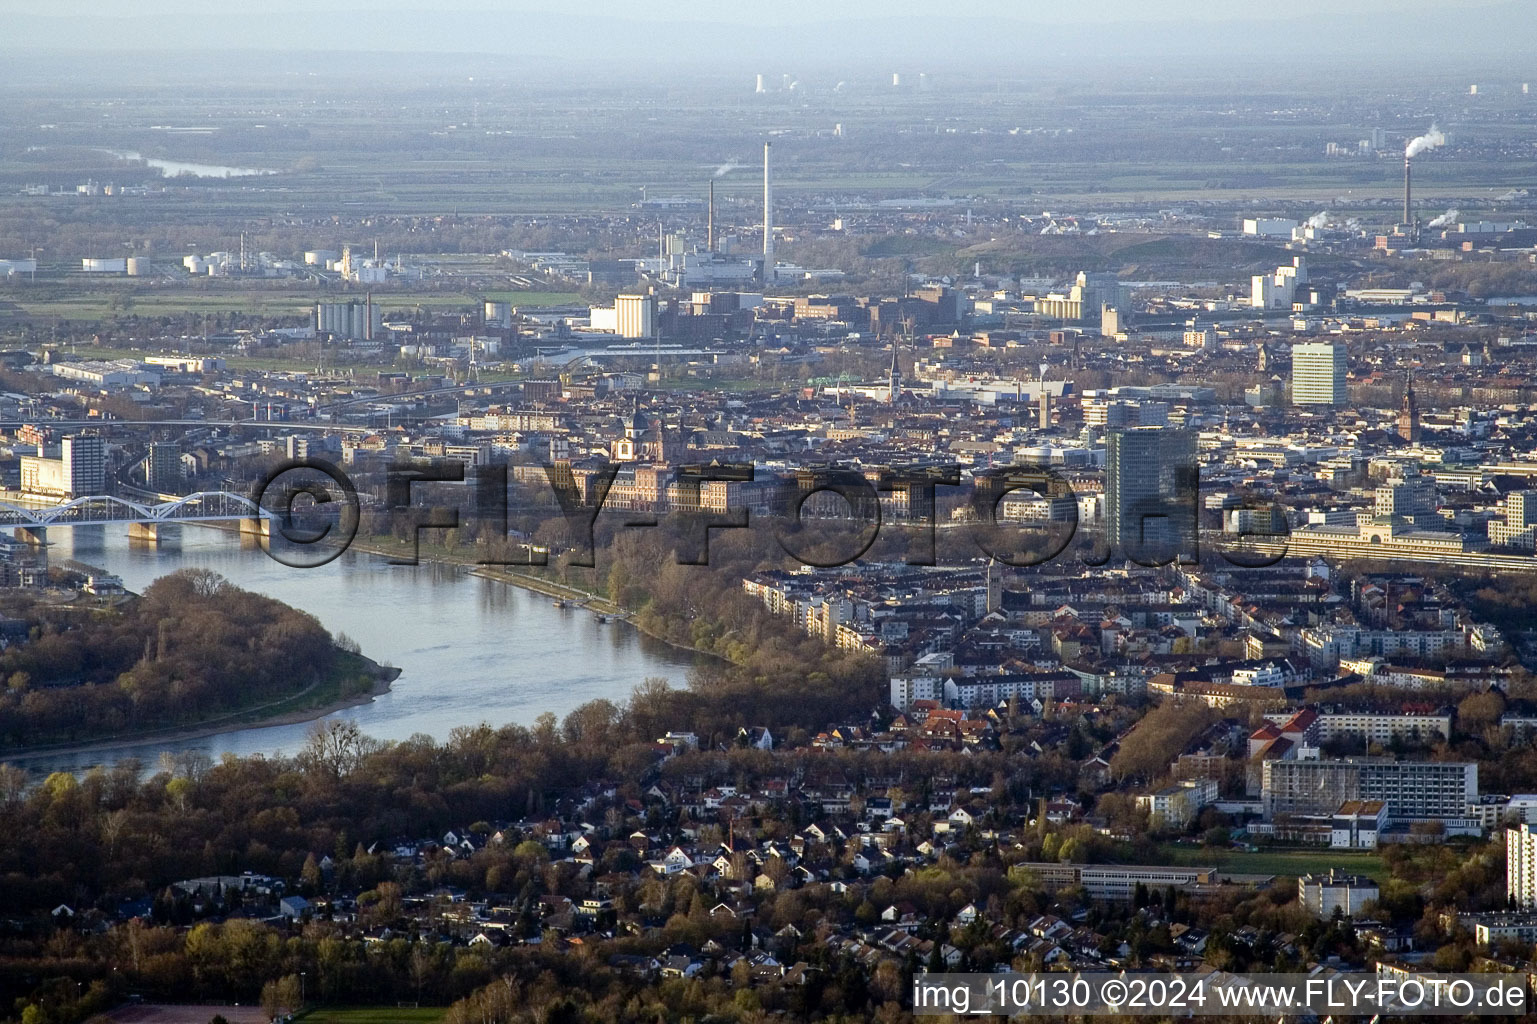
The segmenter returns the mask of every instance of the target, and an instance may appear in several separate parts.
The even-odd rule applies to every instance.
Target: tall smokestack
[[[713,253],[716,248],[716,241],[714,220],[715,212],[714,178],[709,179],[708,200],[707,229],[707,250]]]
[[[771,144],[766,142],[764,146],[763,187],[763,242],[764,274],[765,282],[772,278],[774,269],[773,214],[772,180],[771,175]]]
[[[1411,158],[1406,154],[1404,164],[1404,191],[1403,214],[1403,222],[1406,226],[1412,223],[1411,186]]]

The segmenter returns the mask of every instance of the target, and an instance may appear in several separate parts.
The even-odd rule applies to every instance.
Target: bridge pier
[[[16,527],[13,534],[17,540],[36,546],[47,546],[46,527]]]
[[[263,540],[270,539],[270,520],[264,519],[243,519],[239,521],[240,525],[239,529],[242,536],[248,536]]]
[[[129,542],[157,545],[161,537],[159,524],[150,523],[130,522],[128,530]]]

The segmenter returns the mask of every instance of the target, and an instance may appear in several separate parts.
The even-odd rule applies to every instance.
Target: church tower
[[[1406,375],[1405,391],[1397,419],[1397,432],[1401,438],[1411,443],[1418,443],[1421,438],[1420,416],[1413,388],[1412,371]]]

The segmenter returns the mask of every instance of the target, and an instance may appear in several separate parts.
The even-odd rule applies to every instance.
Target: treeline
[[[289,697],[331,677],[341,655],[318,620],[271,598],[241,590],[213,572],[188,568],[157,580],[137,599],[112,612],[93,611],[83,618],[79,610],[34,604],[23,610],[32,632],[28,642],[0,651],[0,750],[182,726]]]
[[[743,924],[709,914],[724,892],[695,878],[642,875],[638,855],[623,843],[609,847],[598,870],[635,879],[613,890],[619,909],[658,921],[657,933],[590,946],[592,956],[523,946],[500,951],[440,945],[436,917],[413,921],[403,898],[447,886],[521,907],[514,935],[540,934],[532,903],[542,896],[584,897],[591,882],[574,862],[556,862],[539,842],[489,843],[467,858],[435,853],[420,864],[393,858],[391,841],[465,829],[485,837],[498,817],[547,813],[593,778],[616,778],[619,795],[600,820],[618,828],[619,803],[637,797],[654,776],[680,785],[686,777],[749,780],[799,771],[836,770],[856,779],[877,770],[904,780],[905,793],[925,805],[936,779],[972,792],[983,821],[994,808],[1019,804],[1071,776],[1075,766],[1055,758],[1011,759],[1001,753],[773,753],[741,748],[683,755],[658,767],[639,730],[669,691],[652,682],[598,735],[587,730],[607,717],[585,708],[558,724],[549,716],[534,728],[462,729],[441,746],[423,738],[386,746],[369,741],[350,723],[324,723],[294,758],[180,759],[146,780],[133,762],[78,778],[63,772],[28,790],[23,773],[0,765],[0,917],[22,929],[0,929],[0,1006],[35,1006],[30,1024],[63,1024],[137,991],[149,999],[256,1000],[269,984],[304,971],[311,1001],[449,1003],[492,983],[540,988],[544,973],[599,982],[603,992],[650,1005],[735,999],[741,980],[719,977],[684,986],[647,986],[604,969],[608,952],[652,952],[672,942],[740,944]],[[934,921],[946,921],[968,901],[1003,908],[1006,919],[1021,927],[1050,903],[1030,877],[1008,874],[1018,860],[1103,858],[1115,851],[1107,839],[1080,825],[1060,837],[1043,822],[1010,851],[1000,851],[979,836],[967,836],[961,852],[913,874],[875,879],[868,895],[838,895],[827,889],[788,889],[759,897],[757,919],[775,929],[791,924],[810,937],[821,922],[872,924],[880,907],[908,900]],[[174,880],[245,870],[283,877],[293,892],[356,892],[360,926],[392,928],[397,938],[367,948],[342,925],[318,919],[291,933],[237,918],[242,897],[233,891],[212,898],[225,923],[199,923],[191,901],[168,887]],[[889,975],[867,980],[811,942],[793,952],[821,969],[809,989],[764,990],[753,998],[807,1020],[822,1000],[856,1014],[894,1001],[901,988]],[[48,912],[64,902],[78,915],[115,914],[122,898],[151,900],[141,918],[106,931],[56,927]],[[793,806],[754,821],[755,836],[785,838],[805,824]],[[962,943],[979,968],[1011,955],[980,932]],[[706,840],[724,839],[723,825],[704,824]],[[328,854],[333,862],[324,875],[316,862]]]

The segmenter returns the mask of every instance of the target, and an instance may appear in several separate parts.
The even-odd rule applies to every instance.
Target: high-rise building
[[[1346,403],[1346,383],[1347,361],[1346,349],[1343,344],[1328,342],[1309,342],[1293,345],[1292,388],[1293,405],[1320,405],[1341,406]]]
[[[1113,551],[1139,562],[1165,564],[1181,556],[1192,557],[1196,554],[1197,506],[1197,473],[1194,438],[1189,431],[1159,427],[1138,427],[1110,432],[1108,436],[1107,488],[1106,501],[1108,533],[1107,540]]]
[[[1519,906],[1528,908],[1537,906],[1537,826],[1522,824],[1516,828],[1506,828],[1507,884],[1507,896]]]
[[[148,454],[146,462],[146,481],[150,489],[162,493],[171,493],[177,490],[184,476],[182,469],[180,446],[175,442],[152,442],[148,447]]]
[[[100,437],[91,435],[73,435],[64,438],[62,448],[63,480],[67,497],[104,494],[106,487],[106,465],[104,440]]]

